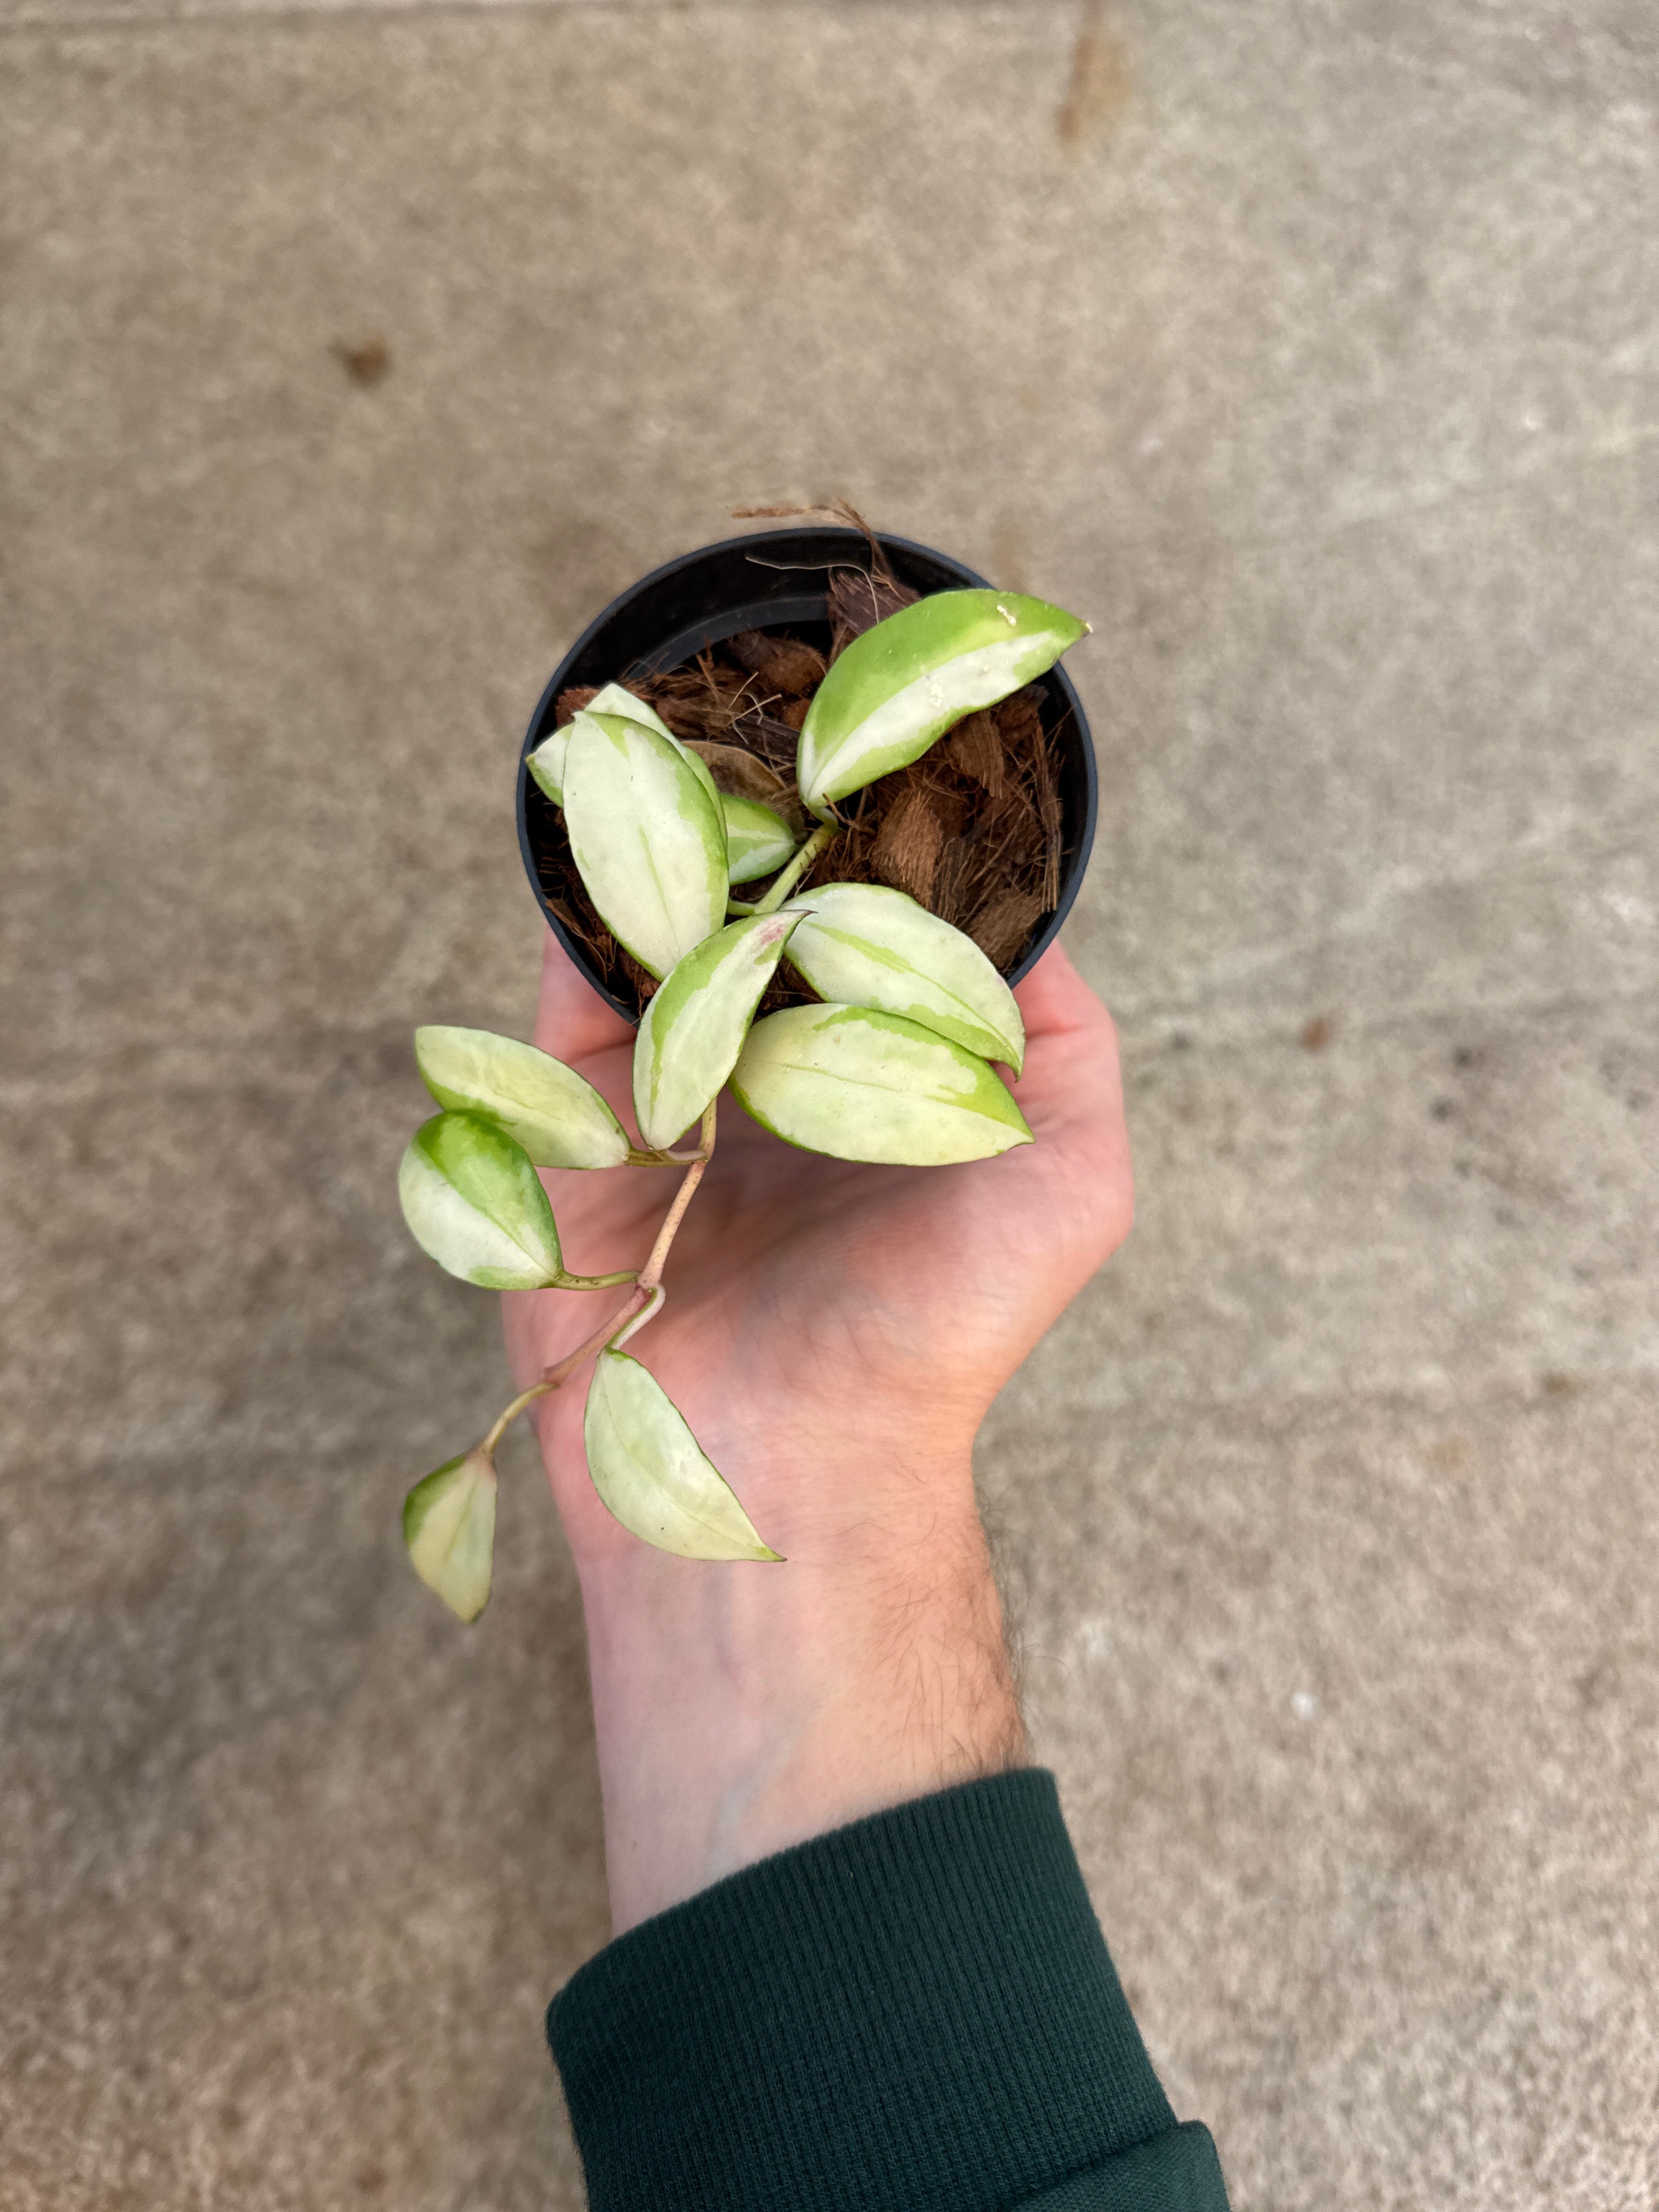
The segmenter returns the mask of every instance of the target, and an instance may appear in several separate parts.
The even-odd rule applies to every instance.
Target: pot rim
[[[550,906],[538,871],[528,819],[529,756],[550,729],[557,699],[587,648],[633,600],[714,556],[799,544],[804,537],[844,544],[853,557],[798,564],[805,574],[860,564],[860,555],[868,557],[869,540],[855,528],[803,521],[801,526],[736,536],[700,545],[658,566],[616,594],[586,626],[562,657],[537,701],[517,756],[516,809],[519,844],[528,881],[545,924],[592,989],[633,1025],[641,1018],[594,971]],[[1063,710],[1056,723],[1070,719],[1079,742],[1066,770],[1082,779],[1080,821],[1056,903],[1014,967],[1001,972],[1011,987],[1024,980],[1056,939],[1076,899],[1089,863],[1097,823],[1098,778],[1091,732],[1074,682],[1058,661],[1039,680],[1054,687]],[[646,656],[636,656],[617,681],[644,666],[670,667],[733,634],[724,623],[731,611],[752,611],[742,603],[727,602],[725,614],[713,613],[672,633]],[[876,532],[876,541],[889,553],[910,556],[953,573],[953,582],[941,588],[991,588],[989,581],[959,560],[933,547],[884,532]],[[825,619],[822,593],[768,603],[766,628]]]

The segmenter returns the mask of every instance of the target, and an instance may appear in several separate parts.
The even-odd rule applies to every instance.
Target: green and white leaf
[[[415,1031],[416,1054],[422,1078],[440,1105],[478,1115],[503,1127],[538,1166],[595,1170],[620,1165],[629,1155],[629,1141],[620,1122],[599,1093],[574,1070],[535,1047],[487,1031],[449,1025],[426,1025]]]
[[[684,754],[711,797],[718,800],[717,787],[707,765],[691,748],[678,738],[649,704],[615,682],[602,687],[581,713],[614,715],[653,731]],[[527,757],[527,765],[534,780],[554,803],[562,808],[565,766],[570,734],[580,714],[568,724],[556,729]]]
[[[754,1024],[730,1079],[732,1091],[747,1111],[771,1132],[803,1148],[855,1161],[931,1165],[988,1158],[1031,1141],[1031,1133],[1007,1088],[983,1059],[915,1022],[890,1013],[839,1005],[787,1008]]]
[[[584,711],[573,720],[564,774],[564,812],[574,857],[593,904],[608,927],[650,973],[659,979],[725,920],[728,882],[724,816],[705,767],[672,739],[635,721]]]
[[[850,883],[823,886],[786,903],[781,911],[802,910],[804,919],[788,944],[787,959],[822,1000],[901,1014],[988,1060],[1006,1061],[1019,1074],[1025,1045],[1023,1023],[1011,989],[974,940],[897,889]]]
[[[555,805],[562,807],[564,769],[572,723],[555,728],[526,757],[526,766],[534,781]]]
[[[757,802],[727,793],[721,796],[726,830],[729,883],[736,884],[770,874],[785,866],[796,849],[796,841],[787,823],[771,809]]]
[[[585,1413],[585,1443],[590,1473],[601,1500],[624,1528],[656,1547],[690,1559],[776,1560],[779,1557],[760,1538],[732,1491],[700,1448],[684,1419],[649,1371],[628,1354],[608,1350],[599,1356]]]
[[[415,1486],[405,1499],[403,1514],[403,1538],[416,1573],[463,1621],[473,1621],[483,1611],[490,1594],[497,1484],[492,1462],[480,1448],[446,1463]]]
[[[525,1148],[495,1123],[472,1113],[445,1110],[426,1122],[410,1142],[399,1168],[398,1189],[404,1218],[417,1243],[449,1273],[478,1286],[498,1289],[531,1289],[555,1285],[562,1277],[561,1246],[550,1205]]]
[[[649,1001],[639,1025],[633,1064],[633,1093],[636,1120],[646,1145],[659,1149],[672,1145],[716,1097],[737,1060],[756,1007],[777,965],[784,946],[802,920],[799,914],[777,914],[736,921],[704,941],[679,962]]]
[[[634,721],[657,732],[677,747],[688,760],[711,797],[719,802],[719,790],[710,769],[693,746],[678,738],[652,707],[617,682],[603,686],[584,711],[590,713],[612,714]]]
[[[616,714],[652,729],[678,744],[667,725],[647,702],[619,683],[612,682],[601,688],[583,711]]]
[[[1088,631],[1088,624],[1046,602],[1017,594],[975,589],[932,594],[887,617],[850,643],[829,670],[812,700],[802,728],[798,751],[798,780],[804,804],[820,818],[828,819],[833,802],[919,757],[939,736],[972,712],[991,706],[1041,675]]]

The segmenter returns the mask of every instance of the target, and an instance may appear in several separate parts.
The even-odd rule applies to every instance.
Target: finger
[[[1068,1172],[1082,1172],[1088,1188],[1121,1222],[1115,1241],[1127,1234],[1132,1212],[1132,1183],[1118,1038],[1110,1014],[1057,944],[1044,955],[1015,994],[1027,1026],[1028,1050],[1024,1073],[1012,1089],[1039,1139],[1038,1153],[1048,1140],[1050,1159],[1063,1159]]]
[[[550,929],[546,937],[534,1039],[538,1048],[570,1064],[623,1044],[631,1046],[634,1032],[630,1024],[605,1003],[588,977],[576,966]]]

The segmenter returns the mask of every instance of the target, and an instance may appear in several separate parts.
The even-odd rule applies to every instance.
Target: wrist
[[[757,1859],[884,1808],[1023,1761],[1026,1744],[1006,1652],[1001,1613],[966,1459],[902,1482],[813,1484],[827,1510],[799,1518],[783,1565],[705,1565],[632,1547],[579,1560],[586,1619],[613,1919],[618,1932]]]

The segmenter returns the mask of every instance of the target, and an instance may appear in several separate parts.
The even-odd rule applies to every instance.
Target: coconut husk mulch
[[[1041,718],[1045,690],[1039,683],[961,722],[917,761],[850,796],[840,808],[844,825],[799,887],[842,881],[881,883],[902,890],[970,936],[1000,970],[1012,968],[1042,918],[1059,904],[1062,848],[1059,753]],[[696,745],[721,789],[758,799],[806,828],[793,780],[798,732],[825,669],[854,637],[918,596],[879,565],[832,571],[829,582],[830,653],[786,633],[744,632],[681,667],[629,683],[680,739]],[[541,809],[538,868],[549,904],[618,995],[643,1006],[657,982],[621,947],[594,911],[572,860],[557,811],[532,787],[532,809]],[[812,994],[783,966],[762,1002],[762,1012],[812,1000]],[[573,687],[556,699],[556,724],[564,726],[596,693]],[[758,898],[765,881],[738,886],[739,899]]]

